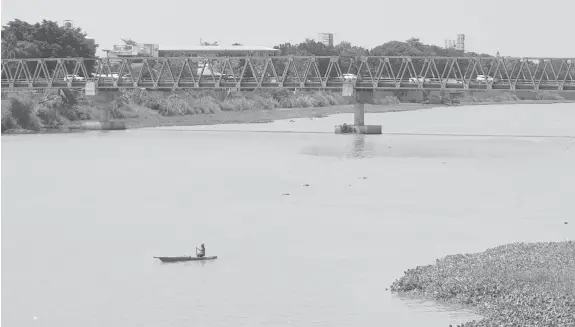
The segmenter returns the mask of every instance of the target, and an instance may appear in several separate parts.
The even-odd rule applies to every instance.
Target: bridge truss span
[[[541,91],[575,91],[575,58],[521,58],[499,57],[408,57],[386,56],[347,57],[305,56],[271,56],[267,57],[156,57],[124,58],[53,58],[31,59],[2,59],[1,85],[3,89],[16,90],[55,88],[84,88],[87,82],[94,82],[97,89],[140,88],[161,90],[182,89],[214,89],[231,88],[247,90],[262,88],[291,88],[334,90],[341,89],[345,78],[356,79],[356,89],[363,90],[490,90],[513,91],[518,90]]]

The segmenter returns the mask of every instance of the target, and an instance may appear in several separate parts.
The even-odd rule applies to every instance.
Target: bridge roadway
[[[51,88],[84,88],[87,82],[93,82],[98,90],[112,90],[120,88],[143,88],[155,90],[190,89],[221,89],[232,88],[246,90],[261,88],[286,88],[336,90],[342,88],[343,80],[349,78],[356,79],[356,90],[425,90],[464,91],[497,90],[504,91],[525,90],[575,91],[575,58],[522,58],[500,57],[409,57],[383,56],[371,57],[272,56],[268,57],[151,57],[129,58],[53,58],[31,59],[2,59],[1,84],[3,91],[20,91]]]

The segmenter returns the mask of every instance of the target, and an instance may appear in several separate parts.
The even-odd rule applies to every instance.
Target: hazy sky
[[[403,41],[411,37],[418,37],[425,43],[443,46],[446,39],[455,39],[457,33],[464,33],[466,37],[466,50],[494,54],[499,49],[502,55],[517,56],[575,57],[575,0],[550,0],[534,2],[514,0],[500,0],[466,1],[462,0],[360,1],[330,1],[294,0],[278,2],[259,0],[180,1],[172,0],[154,1],[112,0],[100,0],[96,2],[86,2],[74,0],[2,0],[2,24],[17,18],[31,23],[46,19],[60,22],[69,19],[88,33],[103,49],[115,44],[122,44],[120,38],[130,38],[142,43],[157,43],[161,46],[177,46],[198,45],[201,38],[210,42],[218,41],[222,44],[230,44],[237,41],[245,45],[273,46],[285,42],[299,43],[306,38],[316,38],[318,32],[335,32],[335,43],[345,40],[369,48],[393,40]]]

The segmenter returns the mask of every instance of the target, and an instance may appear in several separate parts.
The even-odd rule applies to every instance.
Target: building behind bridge
[[[115,45],[108,51],[108,58],[112,59],[117,58],[144,57],[198,57],[202,58],[211,57],[223,57],[221,56],[234,57],[253,56],[258,57],[273,56],[280,53],[280,50],[272,48],[260,46],[255,46],[233,45],[229,46],[215,45],[193,46],[161,46],[157,44],[144,44],[137,43],[133,44]],[[199,61],[194,61],[190,63],[191,68],[197,71],[197,75],[222,75],[224,67],[212,67],[210,61],[200,59]],[[142,66],[141,61],[132,64],[132,72],[140,71]]]
[[[318,41],[329,47],[333,47],[334,45],[334,34],[332,33],[319,33],[318,36]]]
[[[238,56],[272,56],[278,54],[281,50],[272,48],[260,46],[255,46],[233,45],[229,46],[215,45],[209,45],[207,46],[162,46],[159,50],[158,57],[208,57],[231,56],[229,57]]]
[[[113,45],[112,49],[109,50],[108,56],[111,58],[115,58],[119,57],[123,58],[136,57],[158,57],[159,53],[159,44],[144,44],[136,43],[138,44],[133,44]]]
[[[107,55],[111,58],[120,57],[126,58],[133,57],[209,57],[232,56],[272,56],[278,54],[280,50],[272,48],[260,46],[252,46],[236,45],[226,46],[218,45],[196,46],[161,46],[158,44],[142,44],[138,43],[134,44],[114,45]]]
[[[460,51],[465,52],[465,34],[459,33],[456,40],[445,40],[445,49],[454,49]]]

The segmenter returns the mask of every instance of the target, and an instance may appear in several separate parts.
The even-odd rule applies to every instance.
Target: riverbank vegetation
[[[406,271],[404,276],[394,282],[391,287],[392,291],[410,293],[448,302],[473,306],[485,319],[466,323],[464,327],[508,326],[575,326],[575,240],[556,243],[514,243],[489,249],[482,253],[451,255],[437,261],[432,265],[422,266]]]
[[[219,95],[212,91],[188,91],[184,90],[172,93],[168,96],[152,95],[142,89],[122,90],[119,97],[111,103],[118,118],[122,118],[122,111],[129,111],[131,106],[143,106],[156,111],[163,116],[172,116],[196,114],[210,114],[222,111],[269,110],[279,108],[296,108],[323,107],[350,103],[344,99],[339,92],[313,91],[291,91],[284,89],[264,90],[252,92],[230,92]]]
[[[158,92],[149,92],[144,89],[129,89],[108,93],[90,100],[86,99],[81,91],[61,89],[42,94],[23,93],[7,95],[2,101],[2,133],[17,133],[35,131],[63,131],[80,121],[99,119],[102,109],[109,109],[111,119],[124,120],[130,127],[236,123],[249,123],[301,117],[323,117],[330,114],[342,112],[353,112],[349,101],[341,96],[340,92],[318,91],[294,91],[283,89],[274,89],[249,92],[230,92],[223,94],[212,91],[195,91],[183,90],[170,93]],[[374,100],[367,112],[382,112],[411,110],[439,105],[466,104],[517,103],[521,101],[514,93],[503,93],[486,97],[468,96],[462,97],[454,101],[431,94],[426,101],[406,101],[411,103],[402,103],[396,96],[387,96]],[[526,101],[529,103],[542,102],[561,102],[566,100],[556,93],[538,93],[537,100]],[[290,111],[274,109],[293,109]]]
[[[64,128],[73,122],[84,120],[98,119],[100,109],[109,109],[112,119],[137,118],[144,118],[150,116],[181,116],[203,114],[212,114],[224,111],[269,110],[280,108],[299,108],[324,107],[350,103],[337,92],[309,91],[290,91],[282,89],[254,92],[230,92],[222,98],[212,91],[178,91],[167,95],[159,93],[152,94],[142,89],[123,90],[116,93],[113,100],[102,100],[82,101],[82,93],[63,89],[58,91],[52,91],[43,95],[28,94],[24,93],[10,95],[2,101],[2,132],[26,130],[37,131],[48,129]],[[390,103],[396,101],[392,99]]]
[[[2,133],[9,131],[39,131],[45,128],[52,128],[50,129],[65,127],[69,122],[74,121],[93,119],[97,117],[97,109],[89,106],[79,105],[76,99],[69,90],[60,90],[60,93],[55,91],[47,94],[40,98],[27,94],[16,94],[8,96],[7,99],[2,99],[1,110],[2,110],[1,127]]]

